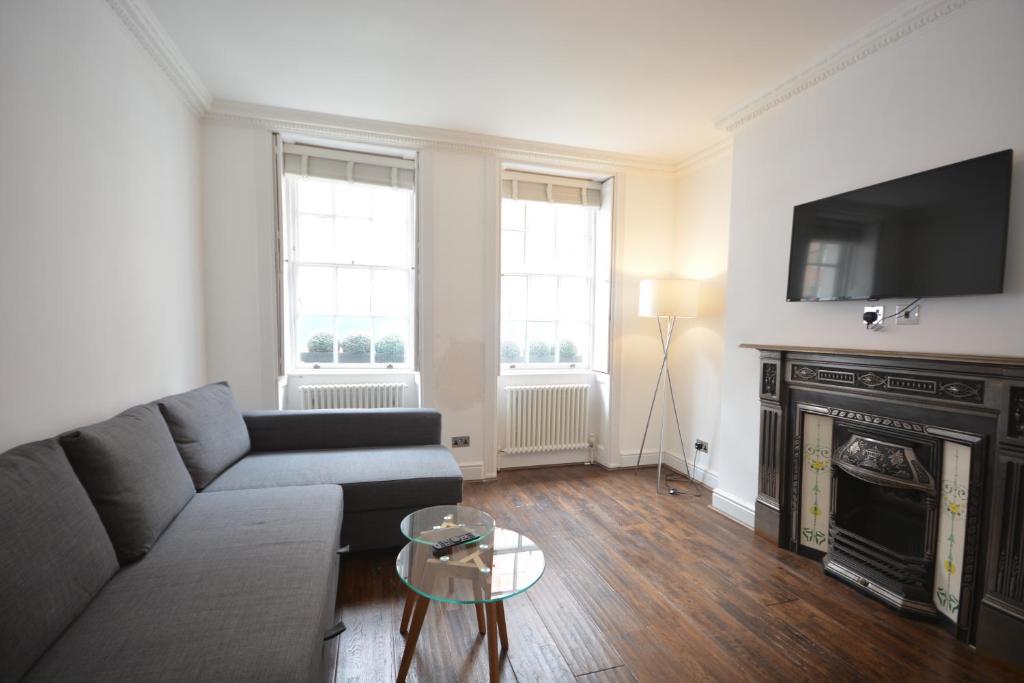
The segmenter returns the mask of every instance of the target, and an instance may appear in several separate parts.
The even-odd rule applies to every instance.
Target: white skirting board
[[[458,463],[465,481],[477,481],[485,479],[483,470],[484,470],[482,462],[473,462],[469,463]]]
[[[737,522],[753,530],[755,518],[753,506],[748,505],[747,503],[720,489],[717,488],[713,491],[711,507]]]
[[[699,464],[695,465],[690,460],[689,463],[695,479],[707,487],[713,489],[717,488],[719,482],[717,473],[707,469]],[[681,474],[686,472],[682,455],[671,451],[666,451],[663,463]],[[624,468],[635,467],[638,453],[639,452],[625,452],[621,454],[619,467]],[[657,452],[651,453],[644,453],[640,465],[656,465],[658,460]]]

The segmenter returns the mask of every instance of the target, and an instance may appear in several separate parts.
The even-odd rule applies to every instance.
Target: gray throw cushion
[[[345,514],[363,511],[451,504],[461,501],[463,476],[450,451],[445,447],[437,445],[384,448],[356,448],[340,450],[288,451],[250,454],[231,467],[207,487],[207,491],[319,484],[339,484],[345,489]]]
[[[219,683],[239,681],[294,682],[321,680],[323,635],[335,605],[342,494],[338,486],[318,486],[197,494],[168,528],[152,552],[114,577],[86,610],[29,672],[24,681],[116,682],[206,681]]]
[[[114,550],[97,513],[55,439],[22,445],[0,456],[0,625],[0,681],[16,681],[83,610],[119,568]]]
[[[136,560],[146,553],[167,526],[195,494],[193,483],[179,455],[167,426],[156,405],[148,404],[132,408],[109,420],[62,435],[60,441],[72,466],[88,493],[113,543],[119,561],[123,564]]]
[[[182,459],[191,476],[196,489],[201,490],[218,475],[248,452],[250,445],[249,434],[240,410],[227,383],[221,382],[162,399],[157,402],[170,430]]]

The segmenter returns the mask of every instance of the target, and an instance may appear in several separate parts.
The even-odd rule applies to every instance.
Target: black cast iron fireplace
[[[936,611],[931,598],[934,577],[937,489],[936,483],[937,457],[929,445],[895,441],[882,435],[839,429],[837,433],[837,448],[832,460],[832,507],[829,520],[829,552],[823,560],[827,572],[877,597],[901,611],[921,616],[934,616]]]

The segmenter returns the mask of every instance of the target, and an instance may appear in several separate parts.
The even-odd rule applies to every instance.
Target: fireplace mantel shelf
[[[825,347],[812,347],[789,345],[744,343],[739,345],[740,348],[754,349],[768,351],[780,351],[798,353],[813,353],[834,355],[857,356],[883,358],[894,358],[941,361],[985,365],[1018,366],[1024,367],[1024,356],[993,356],[966,354],[954,354],[934,352],[920,352],[885,350],[852,349]]]

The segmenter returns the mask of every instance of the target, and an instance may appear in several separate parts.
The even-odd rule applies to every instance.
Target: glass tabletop
[[[455,547],[440,557],[434,555],[431,546],[415,542],[406,543],[396,559],[396,570],[402,581],[411,589],[420,595],[435,601],[465,604],[497,602],[518,595],[533,586],[544,572],[545,560],[543,552],[530,538],[515,531],[495,526],[492,536],[474,543]]]
[[[431,545],[437,541],[469,532],[483,539],[491,535],[495,525],[494,519],[490,514],[472,507],[459,505],[442,505],[421,509],[406,516],[400,523],[401,532],[410,541]]]

